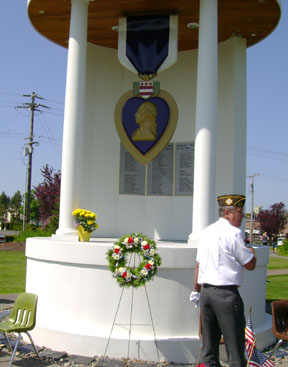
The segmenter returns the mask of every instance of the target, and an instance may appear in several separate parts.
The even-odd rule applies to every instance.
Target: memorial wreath
[[[156,243],[144,235],[133,233],[131,234],[122,236],[118,241],[114,243],[114,247],[107,252],[107,257],[109,264],[109,268],[116,279],[120,286],[131,287],[137,287],[145,285],[146,282],[152,280],[157,271],[157,267],[161,265],[161,259],[157,252],[157,248]]]

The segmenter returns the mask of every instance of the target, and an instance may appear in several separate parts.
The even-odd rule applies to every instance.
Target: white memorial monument
[[[276,27],[281,14],[280,1],[165,0],[151,1],[28,0],[28,15],[35,29],[51,41],[68,48],[67,74],[64,125],[59,230],[50,238],[29,238],[26,245],[27,271],[26,291],[38,294],[37,325],[31,334],[36,344],[74,354],[93,356],[106,354],[110,357],[126,357],[129,347],[129,357],[141,360],[161,360],[178,363],[195,363],[200,347],[198,334],[199,312],[188,299],[192,289],[198,233],[217,218],[216,196],[225,193],[245,194],[246,154],[246,49],[265,39]],[[133,93],[133,83],[142,81],[134,70],[123,67],[123,55],[118,49],[123,42],[123,28],[134,27],[133,17],[160,16],[170,19],[169,36],[173,43],[165,70],[160,67],[156,76],[145,81],[154,81],[153,88],[159,86],[160,93],[146,99],[160,104],[154,116],[153,128],[145,138],[149,143],[143,144],[126,123],[126,117],[136,120],[136,113],[130,113],[142,97]],[[108,267],[107,252],[120,237],[133,232],[141,233],[156,241],[162,264],[153,280],[138,288],[120,288]],[[257,246],[257,269],[253,273],[246,272],[241,292],[245,303],[246,315],[251,307],[258,349],[272,344],[271,318],[265,311],[266,273],[269,256],[267,247]],[[79,242],[72,212],[77,208],[89,209],[97,214],[99,227],[92,235],[90,242]],[[157,139],[152,133],[160,131],[165,112],[166,118],[163,135]],[[128,25],[131,17],[133,26]]]

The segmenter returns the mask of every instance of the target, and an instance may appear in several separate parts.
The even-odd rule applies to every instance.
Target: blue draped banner
[[[158,70],[168,55],[169,47],[169,16],[161,15],[163,16],[133,16],[127,17],[126,55],[140,75],[151,75],[156,74]]]
[[[145,16],[129,16],[126,18],[119,18],[118,53],[119,60],[123,66],[132,71],[137,73],[143,79],[148,80],[155,76],[159,72],[165,70],[177,61],[178,45],[178,17],[175,15],[149,15]]]

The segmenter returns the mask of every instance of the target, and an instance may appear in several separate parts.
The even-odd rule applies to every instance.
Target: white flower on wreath
[[[117,269],[117,273],[120,274],[124,272],[124,267],[121,267]]]
[[[123,254],[122,256],[122,253],[117,253],[119,254],[114,253],[113,252],[112,257],[114,260],[120,260],[118,259],[122,258]]]
[[[134,238],[134,243],[137,244],[139,243],[139,238],[137,237]]]
[[[146,276],[148,275],[148,270],[147,269],[143,269],[140,271],[140,275],[145,277]]]
[[[126,267],[122,267],[117,270],[118,276],[122,277],[127,282],[131,282],[132,278],[132,274],[131,271],[127,270]]]
[[[128,242],[128,237],[126,237],[123,242],[126,243]]]
[[[129,271],[127,271],[126,277],[126,281],[129,281],[127,282],[131,281],[132,275],[133,274]]]
[[[145,241],[142,241],[141,245],[144,246],[148,244],[148,242],[144,240]]]
[[[121,248],[119,245],[115,245],[114,247],[114,251],[112,255],[112,258],[117,261],[118,260],[122,258],[123,256]]]
[[[154,264],[154,259],[153,261],[152,259],[148,261],[148,265],[149,263],[153,268]]]
[[[149,253],[151,256],[155,255],[156,251],[152,248],[153,249],[150,249]]]

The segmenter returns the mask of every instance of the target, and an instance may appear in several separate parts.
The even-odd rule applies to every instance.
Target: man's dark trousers
[[[245,327],[244,304],[236,286],[216,286],[203,284],[201,292],[200,303],[202,327],[203,344],[201,361],[209,367],[219,367],[219,344],[222,333],[223,336],[228,360],[230,367],[246,367],[246,362],[244,353],[245,347]]]

